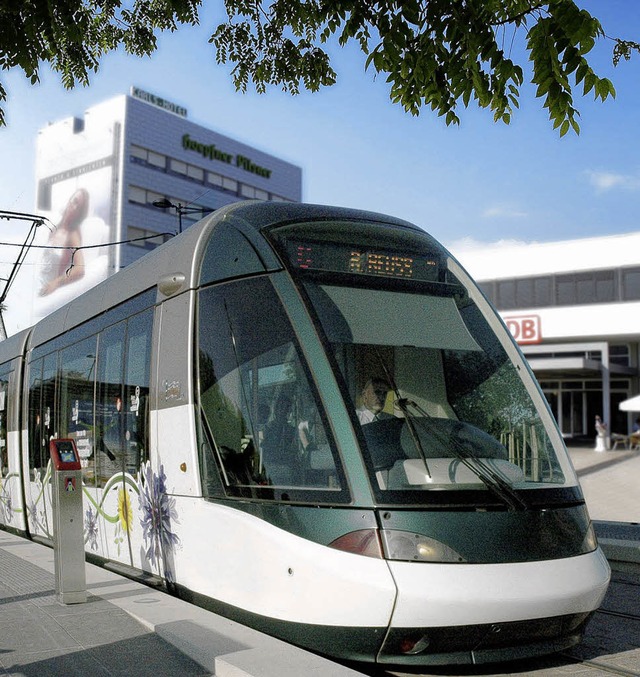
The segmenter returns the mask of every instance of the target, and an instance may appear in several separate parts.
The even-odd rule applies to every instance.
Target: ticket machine
[[[52,487],[54,523],[54,552],[56,587],[56,595],[59,602],[69,604],[86,602],[86,585],[82,493],[82,474],[80,461],[76,445],[72,439],[52,439],[50,443],[50,453],[54,470]]]

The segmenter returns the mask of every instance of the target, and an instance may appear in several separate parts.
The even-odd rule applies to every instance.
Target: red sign
[[[509,330],[518,344],[533,344],[542,342],[542,337],[540,317],[536,315],[531,315],[527,316],[511,316],[503,318]]]

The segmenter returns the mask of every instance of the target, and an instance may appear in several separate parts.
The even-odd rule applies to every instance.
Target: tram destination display
[[[372,248],[356,244],[352,245],[332,242],[308,241],[287,239],[286,246],[289,259],[294,267],[305,270],[318,270],[392,278],[425,281],[437,281],[439,276],[439,266],[436,257],[425,255],[411,255],[406,251]]]

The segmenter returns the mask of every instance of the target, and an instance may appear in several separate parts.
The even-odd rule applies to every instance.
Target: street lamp
[[[173,203],[166,198],[165,198],[151,202],[153,206],[161,209],[168,209],[172,208],[175,209],[179,220],[179,232],[182,233],[182,214],[199,213],[203,214],[213,211],[212,209],[200,207],[191,207],[180,203],[176,204]]]

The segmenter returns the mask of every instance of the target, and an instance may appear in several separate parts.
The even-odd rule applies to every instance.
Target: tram
[[[341,660],[405,666],[490,662],[554,652],[577,643],[605,593],[611,572],[595,537],[579,484],[553,417],[523,357],[499,317],[459,263],[436,240],[416,226],[388,216],[340,208],[288,203],[241,202],[221,209],[28,329],[0,343],[0,521],[3,527],[47,544],[52,542],[50,439],[73,438],[81,456],[86,557],[135,573],[160,576],[172,592],[226,616],[306,648]]]

